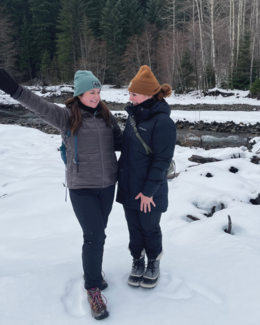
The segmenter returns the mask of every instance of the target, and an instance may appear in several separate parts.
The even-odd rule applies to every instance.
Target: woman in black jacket
[[[170,116],[170,107],[163,98],[171,95],[171,88],[169,84],[160,85],[148,66],[142,66],[136,76],[130,83],[129,88],[131,105],[125,108],[129,115],[124,132],[121,156],[119,161],[117,202],[123,204],[130,236],[129,249],[133,258],[133,265],[127,284],[134,286],[141,286],[145,288],[152,288],[156,286],[159,275],[159,264],[163,253],[162,244],[162,235],[160,227],[161,214],[167,210],[168,204],[168,195],[167,172],[173,156],[176,139],[176,127]],[[145,269],[145,253],[149,259]]]
[[[0,89],[11,95],[15,99],[49,124],[60,130],[63,141],[66,147],[67,168],[67,185],[69,189],[72,206],[82,229],[84,241],[82,252],[82,257],[84,273],[84,284],[91,307],[92,316],[99,320],[109,316],[107,309],[100,292],[108,286],[102,275],[102,264],[104,247],[106,235],[105,230],[112,207],[117,176],[117,161],[114,150],[116,146],[121,144],[122,133],[115,118],[100,98],[101,82],[89,71],[76,71],[74,82],[75,89],[73,97],[65,102],[65,108],[51,103],[36,95],[28,89],[18,85],[4,69],[0,69]]]

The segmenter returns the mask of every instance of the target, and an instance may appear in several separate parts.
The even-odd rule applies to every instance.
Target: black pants
[[[85,289],[88,289],[101,286],[102,280],[102,267],[103,253],[106,235],[105,234],[105,229],[107,225],[109,215],[111,211],[114,197],[115,185],[102,189],[70,189],[70,197],[74,211],[83,231],[83,238],[84,240],[82,252],[82,257],[85,282]]]
[[[125,211],[125,215],[127,222],[129,231],[130,239],[129,247],[132,256],[136,259],[140,258],[142,250],[145,249],[148,259],[155,259],[162,251],[162,235],[160,225],[161,212],[149,212],[145,213],[138,210],[131,209],[123,205]]]

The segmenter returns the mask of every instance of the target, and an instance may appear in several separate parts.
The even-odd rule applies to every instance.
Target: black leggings
[[[70,189],[70,197],[74,211],[83,231],[83,237],[84,241],[82,251],[82,257],[85,282],[85,289],[88,289],[101,286],[102,280],[102,267],[103,253],[106,235],[105,234],[105,229],[107,225],[109,215],[111,211],[114,198],[115,184],[106,188],[100,189]]]

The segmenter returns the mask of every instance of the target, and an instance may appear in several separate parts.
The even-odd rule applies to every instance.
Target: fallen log
[[[191,215],[187,215],[186,217],[194,221],[199,221],[200,219]]]
[[[260,164],[260,157],[254,156],[251,158],[251,163],[258,164]]]
[[[208,158],[196,155],[192,155],[192,157],[191,157],[187,160],[194,162],[202,164],[212,162],[217,162],[222,160],[220,160],[212,157],[208,157]]]

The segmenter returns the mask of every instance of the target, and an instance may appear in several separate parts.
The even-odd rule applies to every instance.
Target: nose
[[[129,99],[129,101],[133,102],[133,98],[132,94],[130,94]]]

